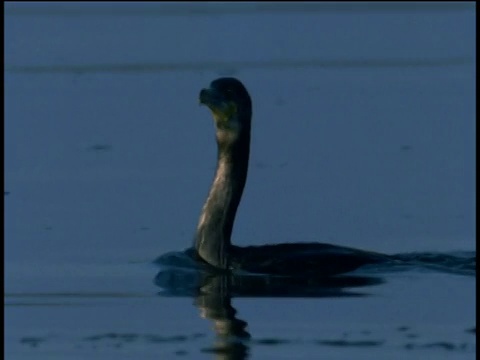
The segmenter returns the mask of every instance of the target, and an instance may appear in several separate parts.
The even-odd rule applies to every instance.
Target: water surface
[[[180,250],[190,245],[195,224],[212,177],[215,155],[212,124],[207,110],[198,106],[198,91],[218,76],[237,76],[247,85],[254,102],[251,166],[244,197],[238,213],[233,242],[243,245],[296,241],[321,241],[390,253],[436,252],[446,255],[474,252],[475,222],[475,16],[473,3],[285,4],[103,3],[87,4],[53,3],[6,3],[5,11],[5,354],[8,359],[145,358],[316,358],[473,358],[475,351],[475,276],[421,267],[372,275],[376,281],[308,287],[279,286],[284,293],[256,292],[243,295],[223,279],[194,279],[204,291],[172,287],[179,282],[158,282],[162,269],[151,262],[164,252]],[[230,343],[221,327],[239,330],[238,342]]]

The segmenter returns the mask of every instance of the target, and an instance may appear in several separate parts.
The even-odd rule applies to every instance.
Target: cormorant
[[[236,213],[246,182],[248,169],[252,110],[252,103],[249,93],[241,82],[234,78],[226,77],[213,80],[209,87],[201,90],[199,97],[200,103],[207,106],[213,114],[218,150],[216,173],[208,196],[202,210],[196,231],[193,248],[187,250],[186,254],[196,261],[211,268],[223,271],[244,271],[257,274],[292,276],[304,275],[319,276],[331,276],[351,271],[363,265],[384,262],[390,260],[388,255],[328,244],[320,243],[290,243],[259,246],[237,247],[230,242]]]

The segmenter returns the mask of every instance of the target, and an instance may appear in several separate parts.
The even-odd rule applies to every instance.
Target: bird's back
[[[235,269],[261,274],[288,276],[308,275],[315,276],[331,276],[346,273],[354,270],[364,265],[382,263],[390,260],[389,256],[377,253],[323,243],[286,243],[272,245],[241,247],[233,247],[232,254],[231,265]]]

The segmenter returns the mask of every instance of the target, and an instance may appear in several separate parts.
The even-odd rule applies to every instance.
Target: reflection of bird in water
[[[209,291],[198,291],[197,295],[195,298],[195,304],[200,311],[202,317],[213,322],[216,339],[215,343],[210,351],[217,353],[219,359],[244,359],[248,357],[249,346],[247,342],[251,337],[246,328],[248,323],[236,317],[236,311],[231,304],[231,298],[228,277],[222,275],[205,278],[203,284],[199,284],[200,288],[204,287],[209,289]]]
[[[346,276],[311,278],[299,277],[295,278],[280,276],[267,277],[250,274],[235,274],[228,272],[203,272],[187,268],[166,267],[159,272],[155,279],[155,284],[161,288],[160,296],[192,297],[201,317],[212,322],[215,335],[215,340],[211,347],[203,350],[208,352],[215,353],[218,359],[247,359],[252,342],[247,321],[238,318],[236,309],[232,306],[232,297],[266,298],[305,297],[322,298],[327,297],[331,298],[369,296],[361,288],[382,283],[383,279],[376,277]],[[351,291],[346,288],[358,288],[359,291]]]

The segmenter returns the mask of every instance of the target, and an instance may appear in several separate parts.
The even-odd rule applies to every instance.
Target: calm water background
[[[406,4],[268,3],[178,3],[148,4],[139,2],[115,4],[9,3],[5,8],[5,354],[8,359],[230,358],[212,350],[216,335],[190,297],[162,297],[153,280],[158,269],[150,262],[160,254],[189,247],[196,222],[214,170],[215,150],[212,121],[207,109],[198,106],[198,91],[218,76],[236,76],[246,84],[255,102],[250,174],[234,231],[234,242],[241,245],[296,241],[321,241],[390,253],[475,250],[475,9],[473,3]],[[362,291],[371,296],[312,298],[233,298],[238,317],[248,322],[250,357],[259,359],[298,358],[418,359],[473,358],[475,354],[475,277],[417,271],[387,274],[385,283]]]

